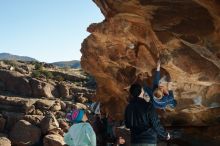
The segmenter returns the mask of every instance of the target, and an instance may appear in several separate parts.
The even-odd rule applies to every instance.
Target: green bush
[[[11,66],[16,67],[17,67],[16,61],[14,60],[4,60],[4,63]]]
[[[38,70],[34,70],[36,71],[33,71],[31,76],[35,78],[39,78],[41,74],[42,73]]]
[[[60,81],[58,82],[64,81],[64,78],[62,76],[58,75],[56,77],[55,75],[55,80]]]
[[[43,65],[40,63],[36,62],[35,65],[35,70],[43,70]]]
[[[37,78],[42,77],[40,76],[44,76],[48,79],[53,79],[54,77],[52,73],[48,71],[42,70],[36,70],[32,72],[32,77]]]
[[[42,71],[42,75],[43,73],[45,75],[47,79],[52,79],[54,77],[52,73],[53,72],[45,71],[46,70]]]

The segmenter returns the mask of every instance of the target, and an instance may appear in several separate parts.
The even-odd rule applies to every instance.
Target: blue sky
[[[81,56],[80,50],[83,39],[87,37],[89,34],[86,30],[90,23],[94,23],[101,22],[104,18],[99,9],[91,0],[0,0],[0,53],[5,52],[17,55],[29,56],[35,58],[40,61],[49,62],[62,61],[75,60],[79,60]]]

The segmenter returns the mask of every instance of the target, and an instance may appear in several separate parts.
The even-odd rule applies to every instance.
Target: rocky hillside
[[[64,68],[54,67],[53,65],[42,63],[36,62],[32,62],[28,63],[19,61],[0,61],[0,81],[1,87],[0,92],[4,93],[5,92],[10,92],[8,93],[28,97],[33,97],[40,98],[38,97],[53,98],[60,98],[74,100],[72,99],[76,96],[75,93],[84,96],[91,99],[90,92],[92,96],[94,87],[91,87],[95,84],[91,82],[94,80],[80,70]],[[77,89],[81,92],[76,92]]]
[[[14,61],[12,60],[17,61],[21,61],[28,62],[26,61],[33,62],[31,61],[36,62],[40,62],[35,59],[30,57],[24,56],[20,56],[7,53],[0,53],[0,60],[9,60],[10,62],[10,60]],[[64,68],[65,66],[65,68],[69,68],[80,69],[81,68],[80,61],[76,60],[71,60],[73,61],[60,61],[51,63],[49,64],[53,65]]]
[[[74,61],[65,61],[55,62],[51,64],[61,67],[66,67],[78,69],[81,68],[80,61],[76,60],[72,60]]]
[[[87,104],[94,100],[96,84],[93,78],[87,75],[81,70],[62,68],[57,67],[48,64],[36,62],[8,61],[0,61],[0,146],[7,146],[13,145],[20,146],[63,146],[64,144],[62,133],[67,130],[67,124],[64,119],[67,112],[75,108],[79,108],[88,109]]]

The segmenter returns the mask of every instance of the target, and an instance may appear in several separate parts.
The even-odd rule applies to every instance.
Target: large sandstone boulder
[[[25,115],[23,113],[9,112],[4,112],[3,114],[7,121],[5,126],[5,130],[10,131],[11,131],[11,130],[18,121],[23,119]]]
[[[148,85],[152,80],[152,72],[156,66],[157,58],[160,56],[162,63],[162,76],[167,75],[172,81],[176,82],[176,88],[174,92],[178,103],[176,110],[177,113],[192,106],[200,104],[202,110],[204,105],[206,109],[220,106],[219,96],[220,92],[219,88],[220,78],[220,5],[219,1],[215,0],[208,1],[204,0],[180,0],[176,1],[166,0],[125,0],[121,1],[109,0],[93,0],[97,5],[105,17],[103,22],[90,25],[87,30],[92,34],[83,41],[81,50],[82,54],[81,65],[83,69],[94,76],[97,82],[97,100],[101,102],[103,110],[116,118],[123,118],[124,109],[127,104],[128,90],[129,86],[135,81],[138,75],[142,74],[147,80]]]
[[[33,92],[32,96],[35,97],[44,97],[51,98],[58,97],[57,92],[58,92],[55,86],[46,82],[41,81],[36,79],[32,79],[31,78],[30,83],[32,90],[32,94]]]
[[[2,111],[13,112],[17,112],[26,113],[31,112],[29,111],[33,108],[33,104],[37,101],[34,99],[28,99],[19,97],[7,96],[1,96],[0,94],[0,108]]]
[[[29,84],[29,80],[23,75],[17,72],[12,71],[0,70],[0,82],[4,88],[4,90],[12,92],[15,94],[16,94],[24,96],[30,96],[32,95],[31,88]]]
[[[40,125],[41,121],[43,120],[44,116],[40,115],[26,115],[22,118],[25,120],[29,122],[33,125]]]
[[[19,120],[14,126],[10,132],[10,138],[13,144],[13,145],[24,146],[30,146],[38,143],[40,139],[41,135],[41,130],[37,127],[24,120]]]
[[[62,109],[61,102],[58,100],[52,100],[44,99],[40,99],[36,101],[35,106],[36,108],[41,110],[44,111],[50,110],[51,111],[58,111]]]
[[[64,146],[65,144],[63,137],[57,134],[48,134],[50,135],[46,135],[43,140],[44,146]]]

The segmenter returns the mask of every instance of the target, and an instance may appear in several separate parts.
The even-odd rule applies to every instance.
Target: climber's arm
[[[158,88],[160,77],[160,60],[158,60],[157,64],[157,68],[155,74],[155,76],[153,82],[153,88],[152,86],[153,91],[157,88]]]

